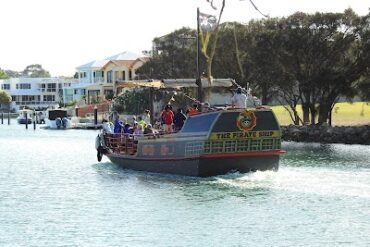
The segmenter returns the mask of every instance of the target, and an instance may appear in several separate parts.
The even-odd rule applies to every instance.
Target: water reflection
[[[285,166],[301,167],[305,166],[312,167],[321,167],[325,166],[343,168],[370,168],[370,146],[358,145],[332,144],[304,143],[284,142],[282,146],[288,153],[282,157],[281,164]]]

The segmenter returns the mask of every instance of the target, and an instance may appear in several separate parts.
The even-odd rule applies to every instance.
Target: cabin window
[[[238,142],[234,141],[225,141],[225,152],[235,152],[236,150],[236,143]]]
[[[183,126],[182,132],[208,132],[210,129],[212,125],[212,124],[218,115],[218,113],[216,112],[214,113],[200,115],[188,118],[185,123],[184,128]]]
[[[240,152],[245,152],[249,150],[249,140],[239,140],[237,144],[237,151]]]
[[[214,153],[223,152],[223,148],[224,144],[223,146],[224,142],[222,141],[216,141],[212,142],[212,153]]]
[[[260,149],[260,140],[251,140],[250,145],[250,151],[259,151]]]
[[[203,152],[203,148],[204,144],[203,142],[188,142],[190,143],[186,143],[185,151],[185,155],[188,156],[198,155],[202,153]]]
[[[266,139],[262,140],[262,150],[272,150],[273,148],[273,139]]]

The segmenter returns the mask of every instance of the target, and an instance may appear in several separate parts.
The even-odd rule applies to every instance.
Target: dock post
[[[26,112],[25,116],[25,120],[27,121],[25,121],[26,127],[27,130],[28,128],[28,115]]]
[[[79,110],[79,106],[77,104],[75,107],[75,116],[78,117]]]
[[[10,110],[8,113],[8,125],[10,125]]]
[[[1,117],[1,124],[3,124],[4,116],[4,112],[2,112]]]
[[[98,108],[95,104],[94,109],[94,119],[95,129],[97,127],[97,123],[98,123],[97,119],[98,115]]]
[[[36,113],[34,109],[33,114],[33,125],[35,131],[36,129]]]

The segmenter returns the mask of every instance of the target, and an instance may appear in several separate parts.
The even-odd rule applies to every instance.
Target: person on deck
[[[162,122],[163,120],[163,125],[165,133],[172,133],[173,131],[173,126],[172,128],[174,118],[174,114],[171,109],[171,106],[167,104],[164,110],[161,114]]]
[[[186,119],[186,115],[184,114],[182,109],[180,108],[179,108],[174,116],[174,121],[175,131],[177,131],[181,130],[183,126]]]
[[[188,116],[190,116],[195,115],[199,113],[198,106],[198,104],[194,103],[192,107],[192,108],[189,109]]]
[[[121,133],[123,127],[123,123],[122,122],[119,118],[119,115],[117,115],[115,120],[114,123],[114,133]]]
[[[247,106],[247,96],[243,93],[242,92],[242,88],[240,87],[238,87],[235,94],[234,95],[231,99],[231,103],[233,108],[246,108]]]
[[[145,128],[146,124],[147,123],[143,120],[142,116],[139,116],[138,118],[138,122],[136,122],[140,125],[144,128]]]
[[[210,104],[207,102],[205,102],[202,108],[202,113],[210,112],[211,111]]]
[[[146,125],[151,124],[150,110],[149,112],[149,110],[145,110],[143,115],[142,118]]]
[[[112,133],[114,132],[113,128],[114,128],[113,124],[106,119],[103,119],[102,122],[102,128],[105,133]]]

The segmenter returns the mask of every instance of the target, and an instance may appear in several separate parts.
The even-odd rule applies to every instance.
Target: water
[[[68,130],[64,131],[32,129],[25,130],[24,126],[14,124],[0,126],[0,246],[184,246],[370,246],[370,147],[357,145],[329,145],[284,143],[283,147],[289,152],[281,160],[279,172],[259,172],[247,174],[234,174],[210,178],[194,178],[155,174],[125,170],[111,163],[105,157],[101,163],[97,163],[94,142],[97,131],[89,130]]]

